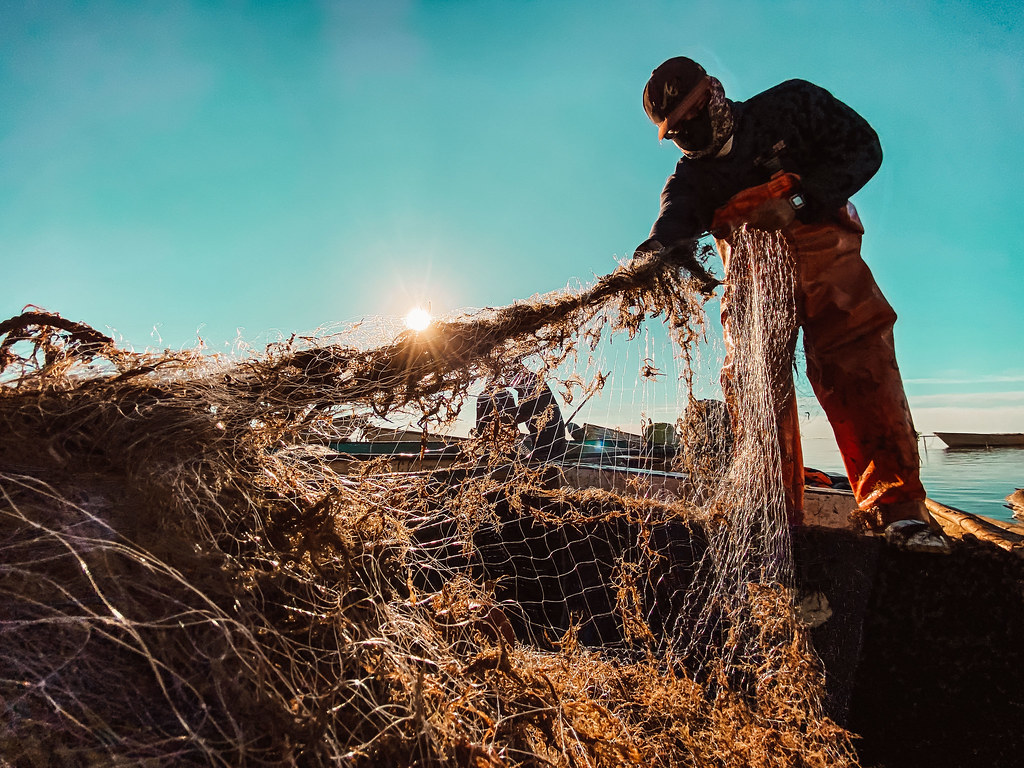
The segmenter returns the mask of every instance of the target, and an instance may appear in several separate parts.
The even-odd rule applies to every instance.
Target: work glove
[[[774,178],[767,183],[746,189],[736,194],[724,205],[715,211],[711,231],[714,236],[720,238],[727,237],[744,225],[754,229],[765,230],[780,230],[791,224],[796,219],[796,207],[792,201],[799,186],[799,177],[794,174],[784,174]]]
[[[634,252],[633,257],[635,259],[639,258],[660,252],[663,248],[662,244],[655,238],[649,238],[637,247]]]
[[[672,261],[687,272],[698,281],[700,292],[706,297],[710,297],[717,286],[723,283],[709,273],[703,264],[696,257],[696,240],[682,240],[666,246],[654,238],[650,238],[636,248],[633,259],[648,258],[655,254],[662,253],[664,257]]]

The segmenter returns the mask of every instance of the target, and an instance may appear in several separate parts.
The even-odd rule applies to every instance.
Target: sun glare
[[[430,324],[432,319],[430,313],[421,307],[413,307],[405,317],[405,323],[407,327],[415,331],[421,331],[426,329]]]

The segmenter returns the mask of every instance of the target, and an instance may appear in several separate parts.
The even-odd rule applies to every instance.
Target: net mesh
[[[805,629],[794,617],[792,564],[775,441],[776,383],[771,380],[779,354],[791,354],[794,317],[789,259],[780,240],[758,233],[741,233],[730,269],[736,394],[728,410],[702,394],[719,370],[701,295],[670,254],[635,258],[589,287],[448,319],[427,330],[383,339],[361,327],[319,337],[291,337],[243,360],[190,352],[130,353],[87,326],[35,309],[0,324],[0,754],[11,765],[99,765],[756,766],[856,764],[849,734],[822,714],[823,675]]]

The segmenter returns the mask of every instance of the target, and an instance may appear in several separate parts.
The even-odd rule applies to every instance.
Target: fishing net
[[[89,326],[36,309],[0,324],[0,759],[16,766],[71,765],[722,766],[855,765],[849,734],[822,714],[823,675],[804,626],[794,617],[793,572],[775,439],[779,355],[792,354],[793,315],[790,260],[780,240],[742,232],[730,270],[734,394],[727,409],[714,395],[720,361],[704,310],[705,296],[671,252],[634,258],[591,286],[446,319],[419,333],[357,326],[338,333],[285,339],[247,357],[123,350]]]

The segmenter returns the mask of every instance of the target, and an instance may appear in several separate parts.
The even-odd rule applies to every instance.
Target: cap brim
[[[659,141],[664,139],[671,127],[675,126],[694,106],[711,91],[711,79],[705,76],[691,91],[681,103],[658,125],[659,131]]]

